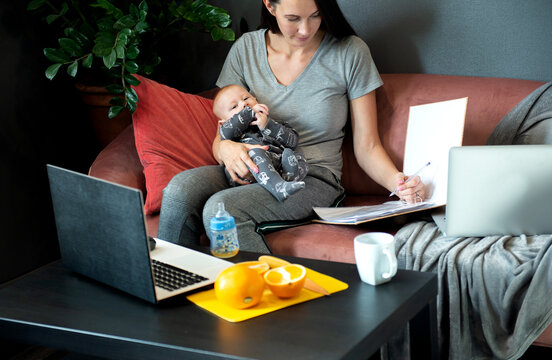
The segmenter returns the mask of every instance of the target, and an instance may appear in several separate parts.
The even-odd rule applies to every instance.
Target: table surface
[[[0,337],[8,339],[114,359],[156,359],[165,358],[208,359],[233,358],[281,359],[286,357],[308,359],[366,358],[377,350],[386,340],[435,299],[437,292],[436,274],[399,270],[391,282],[375,287],[361,282],[355,264],[349,264],[303,259],[285,258],[348,283],[349,289],[331,295],[296,305],[238,323],[230,323],[194,305],[182,295],[154,305],[70,271],[57,261],[3,286],[0,290]],[[255,254],[240,253],[235,261],[253,260]]]

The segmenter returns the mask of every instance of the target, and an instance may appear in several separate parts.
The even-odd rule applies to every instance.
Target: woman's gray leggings
[[[310,166],[309,173],[305,179],[306,187],[280,203],[265,189],[258,184],[231,187],[228,183],[222,166],[215,165],[201,167],[184,171],[173,177],[163,192],[163,196],[158,233],[160,239],[183,245],[197,245],[201,234],[204,230],[208,232],[210,219],[216,214],[218,202],[223,202],[227,211],[235,218],[241,250],[262,253],[271,252],[262,237],[256,230],[259,223],[294,221],[304,219],[312,215],[314,207],[329,207],[343,194],[344,190],[335,176],[328,169],[316,166]]]

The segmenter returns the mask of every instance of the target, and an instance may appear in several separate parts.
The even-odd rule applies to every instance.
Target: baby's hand
[[[262,132],[266,126],[268,122],[268,115],[269,111],[267,106],[264,104],[256,104],[253,108],[253,109],[255,113],[255,120],[250,123],[253,125],[257,125],[257,126]]]

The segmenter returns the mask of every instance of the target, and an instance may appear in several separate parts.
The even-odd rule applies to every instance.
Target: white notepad
[[[449,151],[452,147],[461,146],[462,142],[468,97],[454,100],[410,107],[406,141],[403,172],[408,175],[415,172],[429,161],[431,165],[425,168],[419,175],[425,185],[426,195],[426,201],[439,205],[445,205],[447,198],[448,158]]]

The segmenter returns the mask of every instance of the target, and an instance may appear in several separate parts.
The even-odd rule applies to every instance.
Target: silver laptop
[[[161,240],[149,238],[147,234],[142,195],[139,190],[123,186],[51,165],[47,165],[48,175],[62,261],[67,268],[153,303],[177,295],[213,284],[219,272],[233,263],[206,254]]]
[[[434,219],[445,236],[458,237],[481,237],[491,235],[552,234],[552,145],[502,145],[500,146],[468,146],[451,148],[449,155],[449,164],[446,213],[435,214]]]

